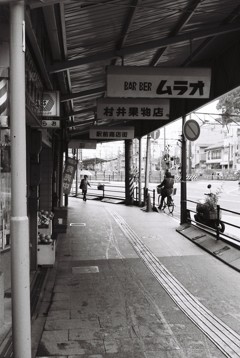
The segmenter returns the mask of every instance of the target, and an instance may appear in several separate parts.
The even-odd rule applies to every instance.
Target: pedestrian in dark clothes
[[[91,186],[88,180],[88,176],[86,175],[84,175],[84,177],[81,181],[80,185],[80,189],[82,189],[83,199],[83,201],[86,201],[87,200],[86,197],[88,186],[90,186],[91,188]]]

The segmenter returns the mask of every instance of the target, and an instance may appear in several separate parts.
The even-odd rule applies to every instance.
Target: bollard
[[[0,326],[2,327],[4,323],[4,275],[1,271],[0,273]]]
[[[148,193],[147,198],[147,206],[146,211],[148,212],[152,211],[151,200],[150,193]]]
[[[152,209],[154,212],[158,212],[158,210],[155,205],[155,197],[156,193],[154,188],[153,193],[153,204]]]

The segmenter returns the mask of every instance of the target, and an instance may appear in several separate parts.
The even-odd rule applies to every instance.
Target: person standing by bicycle
[[[170,172],[167,170],[165,173],[165,175],[164,180],[156,187],[161,188],[161,199],[160,204],[158,208],[160,211],[162,208],[165,197],[167,197],[169,201],[169,198],[171,198],[171,194],[173,193],[174,179]]]

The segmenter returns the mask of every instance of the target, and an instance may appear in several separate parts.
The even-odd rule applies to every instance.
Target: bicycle
[[[177,194],[176,193],[177,189],[175,188],[174,187],[173,192],[171,195],[165,197],[163,203],[162,209],[165,213],[165,209],[168,208],[169,214],[173,214],[174,209],[175,205],[174,203],[173,196]],[[157,191],[159,195],[158,198],[158,206],[160,205],[161,197],[161,188],[157,188]]]

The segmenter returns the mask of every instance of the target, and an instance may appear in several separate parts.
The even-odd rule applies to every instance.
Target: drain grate
[[[190,239],[194,241],[199,239],[203,237],[206,237],[206,234],[201,234],[203,235],[199,235],[192,238]]]
[[[99,267],[97,266],[81,266],[77,267],[72,267],[72,272],[73,274],[77,274],[94,273],[98,273],[99,271]]]
[[[229,250],[231,248],[228,246],[224,246],[224,247],[220,249],[213,252],[213,254],[218,255],[220,255],[225,251]]]

